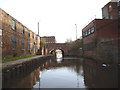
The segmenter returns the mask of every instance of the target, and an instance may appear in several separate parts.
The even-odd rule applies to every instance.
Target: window
[[[34,50],[35,41],[34,43],[33,41],[33,48],[32,49]]]
[[[30,50],[30,42],[28,42],[28,50]]]
[[[24,48],[25,44],[24,46],[24,41],[23,39],[21,43],[22,45],[22,50],[24,50]]]
[[[112,15],[111,17],[110,15],[110,19],[113,19]]]
[[[30,31],[28,29],[28,37],[30,37]]]
[[[91,33],[94,33],[94,27],[91,28]]]
[[[32,33],[32,37],[34,40],[34,33]]]
[[[0,36],[2,36],[2,30],[0,28]]]
[[[25,27],[21,26],[21,33],[24,34],[24,28]]]
[[[120,11],[118,11],[118,16],[120,19]]]
[[[91,33],[89,28],[88,31],[88,35]]]
[[[110,8],[113,6],[109,5],[109,9]]]
[[[117,6],[120,6],[120,1],[118,1]]]
[[[84,32],[82,32],[82,36],[84,39],[85,35],[84,37]]]
[[[12,29],[15,30],[16,30],[16,25],[15,20],[12,20]]]
[[[86,37],[88,34],[86,30],[85,35]]]
[[[84,38],[86,36],[86,32],[84,32]]]
[[[37,36],[36,39],[37,41]]]
[[[17,40],[16,37],[12,37],[12,48],[15,49],[16,49],[17,44]]]

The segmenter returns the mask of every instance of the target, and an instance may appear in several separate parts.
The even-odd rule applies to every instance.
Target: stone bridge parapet
[[[58,49],[62,49],[64,52],[65,55],[66,53],[67,55],[68,51],[70,45],[67,43],[48,43],[46,46],[46,47],[48,51],[48,52],[52,50]]]

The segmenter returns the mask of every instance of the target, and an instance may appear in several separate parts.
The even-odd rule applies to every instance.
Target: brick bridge
[[[63,54],[67,54],[68,52],[69,47],[70,45],[66,43],[51,43],[47,44],[47,47],[46,47],[48,51],[48,53],[53,50],[60,49],[65,53]]]

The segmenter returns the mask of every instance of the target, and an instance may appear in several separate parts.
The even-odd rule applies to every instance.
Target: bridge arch
[[[61,50],[63,57],[64,55],[64,50],[61,48],[56,48],[51,50],[50,49],[49,54],[57,55],[56,54],[56,50]]]
[[[50,55],[52,52],[53,52],[57,49],[61,50],[63,54],[63,55],[67,55],[68,54],[69,44],[67,43],[51,43],[47,44],[47,47],[46,47]]]

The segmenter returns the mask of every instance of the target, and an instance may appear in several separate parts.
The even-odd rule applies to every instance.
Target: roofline
[[[27,27],[19,21],[9,14],[1,8],[0,9],[2,11],[15,20],[26,28],[33,33],[37,35],[37,34]]]
[[[109,2],[102,7],[102,9],[106,6],[110,4],[111,3],[116,3],[118,2],[113,2],[111,1]]]
[[[118,21],[115,19],[95,19],[92,21],[83,28],[82,31],[93,22],[95,22],[97,20],[101,20],[112,21]]]

